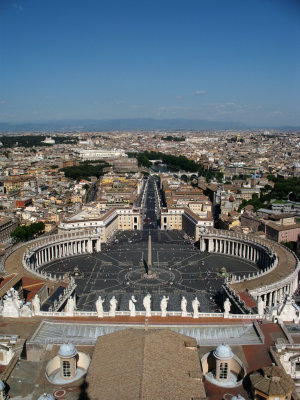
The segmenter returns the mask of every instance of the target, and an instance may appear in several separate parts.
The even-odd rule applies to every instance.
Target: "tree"
[[[143,166],[147,168],[150,168],[151,164],[148,157],[144,154],[142,153],[137,156],[138,164],[141,166]]]
[[[271,186],[267,184],[264,186],[265,191],[268,192],[272,190],[272,186]]]
[[[60,171],[64,172],[66,177],[71,179],[78,180],[83,179],[81,178],[87,179],[91,176],[95,176],[98,178],[103,175],[103,169],[109,165],[106,163],[104,163],[93,165],[89,163],[83,163],[83,164],[75,166],[66,167],[61,169]]]
[[[238,208],[239,213],[247,204],[247,200],[243,199],[241,203]]]
[[[268,176],[267,174],[267,179],[274,182],[276,181],[276,179],[275,175],[271,174],[269,174]]]
[[[25,225],[20,226],[16,228],[12,231],[10,235],[14,243],[17,243],[21,241],[26,241],[35,237],[44,232],[45,226],[43,222],[39,222],[37,223],[33,223],[27,226]]]
[[[222,183],[223,179],[223,175],[225,175],[221,172],[217,172],[216,177],[218,183]]]
[[[282,242],[280,243],[289,249],[293,251],[297,251],[296,250],[297,245],[296,242]]]
[[[181,180],[182,180],[186,182],[187,182],[188,178],[186,174],[182,174],[184,175],[181,175]]]

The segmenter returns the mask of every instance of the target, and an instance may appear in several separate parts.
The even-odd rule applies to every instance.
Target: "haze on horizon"
[[[0,122],[51,121],[70,119],[88,119],[151,118],[161,119],[178,118],[241,122],[251,126],[278,126],[283,125],[300,126],[300,2],[296,0],[179,0],[126,0],[99,1],[95,0],[53,0],[49,1],[33,0],[1,0],[0,8]]]

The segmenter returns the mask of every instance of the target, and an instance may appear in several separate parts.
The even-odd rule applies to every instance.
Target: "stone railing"
[[[71,279],[67,288],[65,288],[63,294],[59,296],[58,300],[55,300],[53,304],[53,306],[50,306],[49,311],[52,312],[57,312],[63,305],[74,292],[77,286],[74,278],[71,278]]]
[[[240,310],[246,314],[250,314],[253,312],[252,311],[245,303],[235,291],[226,283],[223,286],[224,291],[228,298],[232,300]],[[256,302],[256,300],[252,297],[250,293],[247,294]]]
[[[287,252],[292,255],[293,258],[295,263],[295,267],[294,271],[285,277],[277,281],[277,282],[262,286],[256,289],[251,291],[253,296],[259,296],[262,294],[273,291],[278,290],[296,280],[298,281],[298,276],[300,269],[300,262],[298,258],[294,252],[283,245],[278,243],[275,244],[280,247],[283,251]]]
[[[5,263],[8,257],[16,251],[26,245],[23,243],[21,243],[21,244],[13,246],[2,258],[0,264],[0,272],[6,272],[5,267]],[[26,244],[30,243],[34,241],[33,239],[32,241],[30,241],[26,242]]]
[[[99,236],[97,232],[95,232],[95,229],[86,229],[84,230],[78,230],[78,231],[62,233],[45,237],[38,239],[32,240],[22,245],[26,245],[28,249],[28,250],[33,252],[43,247],[47,247],[49,245],[53,244],[57,244],[61,242],[65,242],[78,239],[82,239],[86,237],[97,237]],[[30,246],[27,245],[30,244]]]
[[[299,272],[299,268],[293,272],[293,273],[282,279],[268,285],[264,285],[252,290],[251,291],[252,296],[258,297],[262,295],[263,294],[271,292],[278,290],[287,285],[288,285],[296,279],[297,279]]]
[[[211,228],[203,233],[204,236],[221,236],[234,239],[240,239],[257,244],[258,244],[265,247],[266,248],[270,249],[270,248],[274,250],[274,245],[277,244],[268,239],[258,238],[243,233],[239,233],[231,231],[213,228]]]
[[[97,311],[75,311],[71,313],[66,312],[44,311],[40,311],[38,315],[45,317],[63,317],[92,317],[97,318],[101,321],[102,317],[98,317]],[[256,314],[229,314],[229,317],[226,319],[240,319],[247,320],[262,319]],[[225,318],[224,313],[203,313],[199,312],[199,318]],[[175,316],[177,317],[181,317],[181,311],[167,311],[166,317],[171,317]],[[123,316],[130,317],[130,311],[115,311],[115,317]],[[152,311],[150,316],[157,316],[162,317],[162,311]],[[142,316],[146,318],[146,311],[136,311],[136,316]],[[108,311],[103,313],[103,318],[111,318],[113,322],[114,317],[110,316]],[[182,317],[183,321],[187,317],[193,317],[193,313],[187,313],[186,317]],[[133,322],[136,317],[131,317]]]
[[[267,274],[273,271],[277,267],[278,263],[278,259],[276,256],[274,260],[270,266],[256,272],[245,274],[244,273],[243,277],[232,274],[226,280],[226,282],[233,283],[243,282],[258,278]]]

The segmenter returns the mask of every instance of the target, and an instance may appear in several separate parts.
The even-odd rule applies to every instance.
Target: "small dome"
[[[219,359],[229,359],[233,357],[233,355],[231,349],[228,345],[224,344],[220,344],[216,349],[214,352],[214,356]]]
[[[72,343],[66,342],[65,341],[60,347],[58,354],[60,357],[69,358],[74,357],[77,353],[77,351],[75,347]]]
[[[55,400],[55,398],[50,394],[45,393],[39,397],[38,400]]]
[[[1,379],[0,381],[0,389],[2,392],[5,388],[5,384]]]
[[[245,400],[245,398],[239,394],[236,396],[234,396],[230,399],[233,400]]]

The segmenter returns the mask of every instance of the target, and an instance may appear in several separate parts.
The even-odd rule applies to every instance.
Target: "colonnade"
[[[241,239],[231,240],[228,238],[209,238],[201,237],[200,240],[200,250],[205,251],[229,255],[243,258],[262,266],[266,268],[270,267],[274,259],[273,255],[268,251],[270,250],[265,247],[255,243],[250,243],[245,241],[241,241]]]
[[[219,253],[242,258],[255,263],[260,267],[259,271],[248,276],[233,276],[227,279],[227,284],[243,282],[257,278],[257,285],[252,285],[252,289],[249,289],[249,293],[253,298],[257,300],[261,297],[266,306],[272,307],[282,301],[286,295],[291,295],[298,289],[298,275],[300,267],[299,261],[293,252],[282,246],[263,239],[256,238],[242,234],[237,234],[233,232],[223,231],[214,229],[203,233],[200,237],[200,250],[215,253]],[[259,278],[263,275],[270,273],[276,269],[280,262],[277,255],[274,250],[275,245],[280,246],[281,252],[290,253],[289,256],[292,268],[289,269],[290,272],[276,281],[270,279],[270,284],[262,286]],[[293,256],[291,259],[291,253]]]
[[[84,232],[78,235],[69,235],[69,234],[53,236],[46,240],[41,240],[39,239],[33,242],[31,246],[27,248],[27,249],[23,256],[23,266],[30,271],[41,275],[51,279],[56,279],[56,277],[46,276],[43,272],[39,272],[40,267],[50,262],[67,257],[83,254],[88,254],[101,251],[101,238],[95,234],[88,235]]]
[[[37,268],[54,260],[66,257],[70,257],[74,255],[78,255],[82,254],[91,253],[95,250],[97,252],[101,250],[100,241],[96,241],[96,248],[94,249],[91,247],[93,246],[92,239],[84,239],[78,240],[68,241],[61,243],[55,243],[51,245],[47,245],[46,247],[40,248],[33,252],[29,258],[29,262],[28,266]]]
[[[297,290],[298,286],[298,279],[296,276],[293,281],[289,283],[285,284],[281,287],[277,289],[270,290],[265,293],[261,293],[261,295],[255,295],[256,299],[258,299],[258,297],[261,297],[265,304],[267,306],[271,307],[282,301],[285,297],[287,295],[291,295]]]

